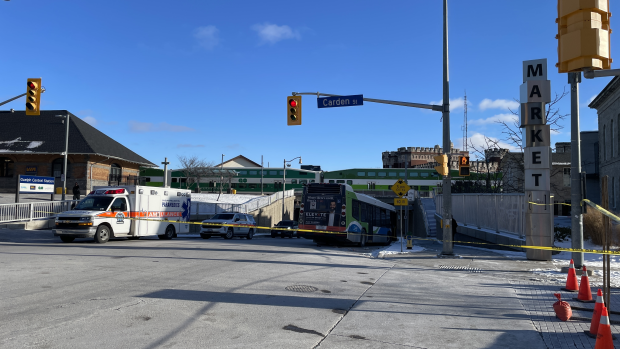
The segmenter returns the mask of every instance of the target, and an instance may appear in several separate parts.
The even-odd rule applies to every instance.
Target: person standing
[[[73,188],[73,200],[80,200],[80,188],[77,182],[75,182],[75,184]]]

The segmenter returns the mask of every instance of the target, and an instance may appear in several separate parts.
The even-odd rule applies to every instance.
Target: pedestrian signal
[[[435,161],[441,166],[438,166],[434,167],[437,172],[441,175],[446,177],[449,173],[448,163],[448,159],[447,155],[443,154],[445,155],[434,156]]]
[[[32,78],[27,80],[27,91],[26,96],[27,100],[26,105],[26,115],[40,115],[40,96],[42,91],[41,82],[41,78]]]
[[[287,125],[291,126],[292,125],[301,125],[302,121],[301,116],[301,96],[288,96],[287,99]]]
[[[470,166],[469,157],[463,156],[462,155],[459,159],[459,176],[469,176],[470,174]]]

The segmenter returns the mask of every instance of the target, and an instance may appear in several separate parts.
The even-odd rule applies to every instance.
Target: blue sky
[[[412,108],[369,103],[357,107],[316,109],[316,97],[303,96],[303,126],[286,126],[286,98],[292,91],[357,94],[372,98],[423,103],[439,102],[442,97],[442,1],[433,1],[177,1],[141,0],[76,1],[13,0],[0,2],[0,25],[5,52],[0,58],[0,101],[24,92],[27,77],[41,77],[47,91],[42,97],[42,109],[67,109],[157,165],[167,156],[176,167],[178,155],[196,155],[213,162],[243,154],[254,161],[280,165],[282,160],[302,156],[304,164],[320,165],[327,170],[361,167],[382,167],[381,152],[407,146],[431,147],[442,142],[441,113]],[[522,60],[548,58],[552,91],[568,90],[566,74],[557,74],[556,1],[450,1],[449,16],[451,97],[454,101],[451,116],[451,138],[459,149],[462,143],[463,108],[457,103],[467,89],[470,136],[486,135],[502,140],[501,128],[491,121],[507,117],[507,107],[514,106],[522,79]],[[581,130],[597,130],[596,111],[587,108],[587,102],[604,87],[611,78],[601,78],[581,83]],[[566,119],[564,129],[551,142],[570,141],[570,120]],[[25,101],[21,99],[1,107],[23,110]],[[571,112],[568,95],[559,106],[563,113]],[[618,36],[612,33],[612,58]]]

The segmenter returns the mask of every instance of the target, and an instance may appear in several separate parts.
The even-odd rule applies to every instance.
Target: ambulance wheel
[[[365,247],[366,245],[367,236],[366,235],[366,231],[367,230],[363,229],[360,238],[359,247]]]
[[[228,228],[228,229],[225,236],[223,237],[226,239],[232,239],[234,237],[234,233],[233,228]]]
[[[168,240],[172,239],[175,234],[175,230],[173,225],[168,225],[163,235],[158,235],[159,239],[164,239]]]
[[[253,238],[254,233],[253,229],[250,229],[247,236],[245,237],[249,240]]]
[[[74,241],[75,238],[74,237],[66,236],[60,236],[61,241],[66,243],[70,243]]]
[[[109,239],[111,234],[110,232],[110,228],[108,226],[104,225],[99,225],[95,234],[94,239],[96,243],[100,243],[101,244],[105,243],[110,240]]]

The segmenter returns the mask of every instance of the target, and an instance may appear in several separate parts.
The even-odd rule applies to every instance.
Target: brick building
[[[600,177],[608,176],[608,189],[609,207],[612,212],[620,212],[620,104],[620,77],[614,77],[608,84],[588,106],[597,110],[598,118],[598,157],[599,173]]]
[[[432,148],[428,147],[402,147],[397,149],[397,151],[386,151],[382,153],[383,168],[405,168],[405,162],[408,168],[423,167],[427,165],[432,167],[435,166],[434,156],[442,155],[443,149],[438,145]],[[453,148],[453,143],[451,143],[452,147],[450,153],[453,154],[450,159],[450,169],[458,169],[458,161],[460,156],[469,156],[469,152],[461,150],[457,148]]]
[[[61,174],[65,173],[64,167],[64,158],[66,125],[62,119],[54,116],[70,114],[68,159],[67,166],[67,186],[68,192],[75,182],[79,183],[83,193],[97,185],[136,184],[140,167],[156,167],[156,165],[145,159],[77,117],[65,110],[41,111],[41,116],[27,116],[24,111],[0,111],[0,183],[0,192],[15,192],[18,174],[55,177],[55,188],[62,187]]]

